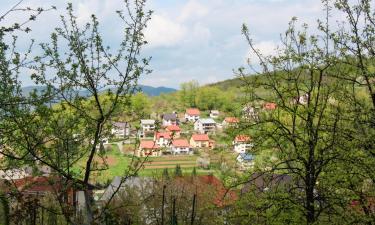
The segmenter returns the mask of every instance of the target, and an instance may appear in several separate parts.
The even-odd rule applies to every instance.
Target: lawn
[[[144,164],[142,169],[138,173],[139,176],[161,176],[165,168],[167,168],[170,175],[173,175],[176,165],[180,165],[182,169],[184,175],[190,175],[195,167],[197,174],[202,175],[218,172],[213,169],[208,170],[197,168],[196,159],[197,161],[198,156],[194,155],[190,156],[184,155],[186,156],[172,156],[152,157],[148,158]],[[111,149],[107,151],[105,162],[107,163],[108,169],[98,172],[93,172],[90,180],[93,184],[98,183],[105,183],[112,180],[116,176],[123,176],[126,172],[132,160],[132,156],[121,154],[117,146],[113,144]],[[233,160],[233,155],[227,152],[223,154],[215,152],[211,152],[212,162],[211,160],[212,166],[216,164],[220,161],[224,159],[229,161]],[[77,171],[85,166],[85,161],[83,160],[77,164]],[[103,165],[103,160],[100,158],[95,158],[96,165]]]

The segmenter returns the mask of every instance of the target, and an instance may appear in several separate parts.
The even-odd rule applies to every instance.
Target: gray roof
[[[127,122],[113,122],[112,125],[117,128],[122,129],[123,129],[130,126],[131,125]]]
[[[199,121],[203,124],[216,124],[216,122],[211,118],[202,118],[196,121]]]
[[[170,114],[164,114],[163,117],[164,120],[176,120],[177,118],[176,114],[172,113],[168,113]]]
[[[120,187],[120,190],[125,188],[126,187],[135,188],[133,187],[140,188],[141,188],[143,183],[152,181],[148,178],[142,177],[130,177],[123,181],[122,182],[122,178],[118,176],[115,176],[110,185],[106,188],[103,194],[100,199],[100,201],[108,201],[118,188]],[[121,188],[120,186],[121,184]]]
[[[151,125],[155,124],[155,120],[147,119],[143,119],[145,120],[141,120],[141,124],[147,124]]]

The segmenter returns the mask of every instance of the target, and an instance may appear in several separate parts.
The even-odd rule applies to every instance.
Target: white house
[[[216,122],[211,118],[205,118],[203,119],[198,119],[194,124],[194,130],[202,134],[215,133],[216,129]]]
[[[158,143],[158,146],[162,147],[166,147],[170,145],[171,141],[171,137],[170,132],[156,132],[154,136],[154,140],[157,145]]]
[[[130,124],[127,122],[113,122],[112,125],[111,134],[115,136],[117,138],[124,138],[129,136],[130,134]]]
[[[219,116],[219,111],[217,110],[210,110],[210,118],[218,118]]]
[[[164,114],[162,117],[162,124],[164,127],[172,125],[177,125],[178,123],[177,117],[176,113],[172,113],[168,114]]]
[[[254,165],[254,156],[251,154],[245,153],[241,153],[236,157],[237,164],[240,170],[244,170],[252,168]]]
[[[237,153],[245,153],[250,150],[253,146],[253,144],[249,141],[251,141],[250,137],[245,135],[239,135],[237,136],[236,136],[233,142],[233,151]]]
[[[145,133],[149,133],[154,132],[155,128],[155,120],[147,119],[143,120],[141,120],[141,128],[139,132],[139,136],[142,138],[147,134]]]
[[[293,103],[296,104],[306,105],[308,101],[309,95],[308,93],[305,94],[300,96],[293,99]]]
[[[185,155],[189,155],[193,154],[192,148],[190,146],[189,142],[185,139],[175,139],[177,140],[173,140],[171,145],[169,149],[170,153],[174,155],[184,154]]]
[[[188,108],[190,109],[186,109],[185,116],[186,121],[194,122],[198,120],[200,117],[200,113],[199,109],[195,108]]]
[[[259,108],[260,107],[256,107],[249,105],[245,105],[242,110],[242,117],[245,119],[249,119],[257,121],[259,120],[259,115],[258,111],[260,111]]]

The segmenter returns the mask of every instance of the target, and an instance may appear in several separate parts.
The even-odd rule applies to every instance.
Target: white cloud
[[[277,42],[270,40],[266,40],[268,41],[261,41],[258,43],[254,43],[254,48],[260,53],[262,57],[275,56],[277,53],[279,45],[279,42]],[[259,59],[257,55],[253,50],[249,48],[248,52],[245,57],[245,63],[248,63],[252,65],[253,66],[257,66],[259,63]]]
[[[187,28],[181,24],[173,21],[165,16],[155,14],[152,18],[145,33],[145,38],[149,43],[148,47],[170,47],[177,44],[182,41],[184,37],[187,32]]]
[[[199,19],[205,16],[209,13],[209,9],[204,5],[195,0],[189,0],[184,6],[179,17],[178,18],[180,21],[195,20]]]

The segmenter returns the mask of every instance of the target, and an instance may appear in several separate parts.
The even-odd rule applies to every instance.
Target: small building
[[[212,148],[214,147],[214,143],[209,137],[207,134],[193,134],[190,140],[190,145],[195,148]]]
[[[181,128],[177,125],[171,125],[166,127],[166,131],[170,132],[172,137],[175,138],[179,138],[181,133]]]
[[[233,151],[237,153],[245,153],[250,150],[253,146],[254,145],[250,142],[251,140],[251,138],[249,136],[245,135],[240,135],[236,136],[233,142]]]
[[[162,147],[166,147],[170,145],[172,139],[171,136],[170,132],[155,132],[154,139],[154,141],[157,145],[158,143],[158,146]]]
[[[137,155],[138,157],[155,156],[161,156],[161,150],[158,144],[151,140],[141,140],[138,152],[137,151]]]
[[[297,104],[306,105],[308,101],[309,95],[308,93],[305,94],[294,98],[292,102],[294,103],[292,104]]]
[[[252,154],[246,153],[241,153],[236,157],[237,164],[240,170],[246,170],[252,168],[254,165],[254,156]]]
[[[186,109],[185,116],[186,121],[193,122],[197,121],[200,117],[200,110],[196,108],[188,108],[190,109]]]
[[[185,155],[189,155],[193,154],[192,148],[191,148],[189,143],[188,140],[184,139],[175,139],[177,140],[173,140],[171,145],[169,149],[170,153],[174,155],[178,155],[182,154]]]
[[[251,105],[247,104],[249,105],[245,105],[242,110],[242,117],[243,119],[247,119],[257,121],[259,120],[259,107],[255,107]]]
[[[266,110],[275,110],[277,108],[277,104],[276,103],[268,102],[263,104],[263,109]]]
[[[198,119],[194,124],[194,130],[202,134],[215,133],[216,131],[216,122],[211,118],[206,118],[204,119]]]
[[[235,117],[227,117],[223,120],[222,125],[224,127],[234,127],[238,125],[239,121],[239,119]]]
[[[214,119],[219,117],[219,111],[217,110],[210,110],[210,118],[214,118]]]
[[[130,134],[130,130],[131,128],[130,123],[126,122],[113,122],[112,125],[111,134],[115,136],[117,138],[125,138],[129,136]]]
[[[171,113],[167,114],[163,114],[162,117],[162,124],[164,127],[172,125],[177,125],[178,123],[178,121],[176,113]]]
[[[145,137],[147,133],[153,133],[155,130],[155,120],[149,119],[143,119],[145,120],[141,120],[141,127],[139,132],[139,136],[140,138],[144,138]]]

